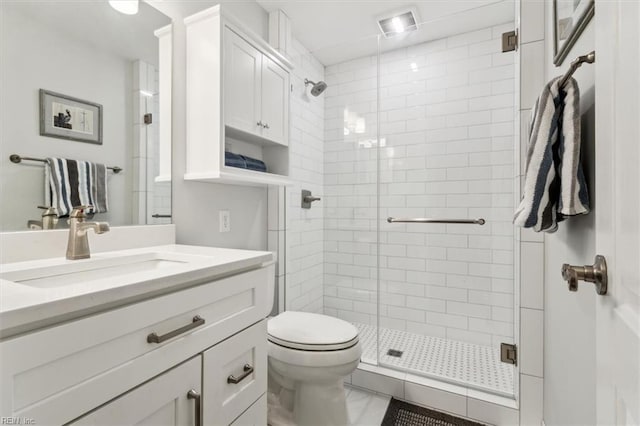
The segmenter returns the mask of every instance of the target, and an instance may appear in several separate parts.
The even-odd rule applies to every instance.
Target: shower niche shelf
[[[187,38],[187,127],[185,180],[248,185],[287,185],[291,183],[289,176],[289,104],[291,63],[262,39],[240,25],[233,17],[223,13],[223,8],[219,5],[200,12],[185,19]],[[266,164],[267,172],[225,166],[225,151],[258,159]]]

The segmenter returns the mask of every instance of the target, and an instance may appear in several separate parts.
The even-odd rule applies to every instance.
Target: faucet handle
[[[58,209],[52,206],[37,206],[38,208],[44,210],[43,214],[42,212],[42,217],[49,216],[58,216]]]
[[[86,217],[85,212],[85,210],[90,209],[94,208],[93,207],[92,205],[81,205],[79,206],[75,206],[69,216],[69,218],[78,218],[78,219]]]

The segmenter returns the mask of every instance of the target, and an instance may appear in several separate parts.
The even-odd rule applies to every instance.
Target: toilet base
[[[295,382],[292,389],[281,386],[270,374],[269,381],[269,426],[315,426],[319,425],[326,426],[347,426],[349,423],[343,379],[337,380],[333,383],[326,383],[318,384],[302,382]]]
[[[296,384],[293,417],[297,424],[301,426],[312,425],[341,426],[347,426],[349,422],[344,388],[342,379],[330,385],[325,384],[319,385],[308,383],[300,382]]]

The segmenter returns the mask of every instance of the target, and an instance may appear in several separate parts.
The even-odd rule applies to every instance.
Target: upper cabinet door
[[[288,123],[289,101],[289,74],[268,57],[264,56],[262,64],[262,119],[264,123],[262,135],[268,139],[283,145],[288,145]]]
[[[198,404],[195,399],[189,397],[189,392],[193,390],[197,396],[201,395],[201,356],[197,356],[106,404],[94,411],[69,424],[76,426],[83,425],[99,426],[122,425],[120,426],[146,425],[150,426],[163,425],[187,426],[196,424],[196,416],[202,415],[196,411]]]
[[[263,126],[263,121],[261,117],[261,81],[263,54],[230,29],[225,28],[225,75],[224,79],[225,105],[224,113],[226,125],[260,136]]]

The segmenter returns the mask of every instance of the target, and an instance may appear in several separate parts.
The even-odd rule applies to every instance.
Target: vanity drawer
[[[264,302],[267,298],[268,282],[274,275],[273,265],[196,286],[68,323],[8,340],[0,343],[2,408],[0,415],[10,415],[34,418],[38,424],[62,424],[98,406],[194,355],[208,348],[266,317],[269,309]],[[153,343],[152,333],[160,338],[161,342]],[[201,317],[204,321],[193,322],[195,316]],[[161,339],[179,330],[166,340]]]
[[[267,403],[267,394],[265,393],[249,408],[230,425],[233,426],[262,426],[267,425],[267,414],[268,410]]]
[[[203,421],[205,425],[229,425],[260,397],[267,391],[267,320],[264,320],[237,334],[203,353]]]

